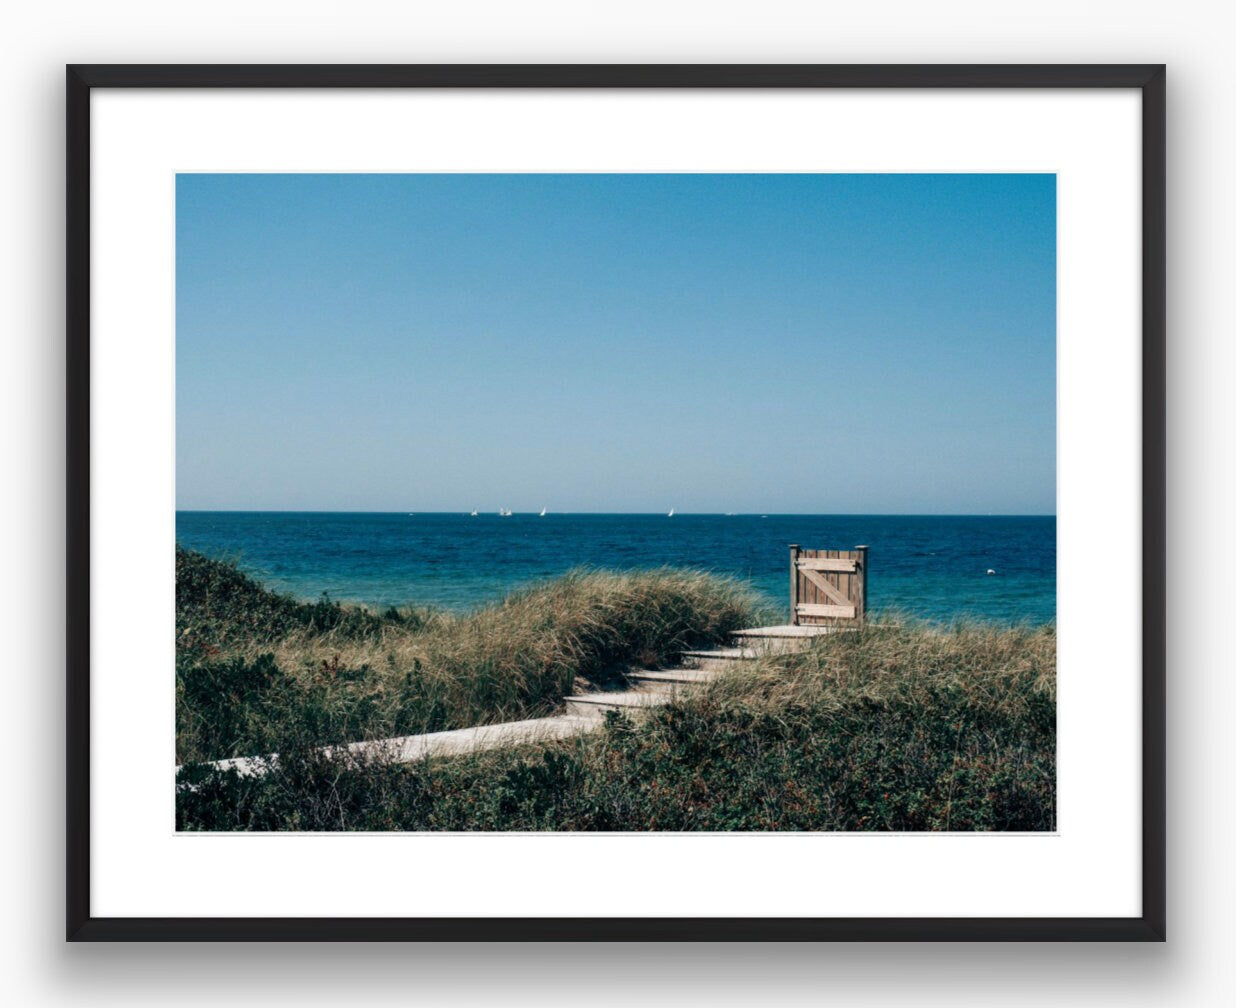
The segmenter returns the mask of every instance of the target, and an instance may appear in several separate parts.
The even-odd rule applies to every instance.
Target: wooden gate
[[[791,624],[796,625],[821,625],[860,622],[865,618],[867,591],[867,546],[858,546],[851,550],[807,550],[793,544],[790,548],[791,558]]]

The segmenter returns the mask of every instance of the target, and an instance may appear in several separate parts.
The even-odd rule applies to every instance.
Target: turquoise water
[[[177,539],[182,546],[237,560],[241,568],[270,587],[309,600],[327,592],[331,598],[383,605],[417,604],[464,609],[501,598],[508,590],[583,566],[623,570],[665,565],[704,569],[743,578],[788,613],[788,546],[847,549],[859,544],[869,545],[869,603],[872,609],[896,608],[938,621],[970,616],[1002,622],[1047,622],[1055,619],[1056,522],[1054,516],[930,516],[686,515],[517,514],[510,517],[457,513],[177,512]]]

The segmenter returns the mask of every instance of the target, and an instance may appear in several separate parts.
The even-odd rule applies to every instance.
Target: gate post
[[[798,562],[800,546],[793,543],[790,547],[790,557],[791,561],[790,572],[790,603],[791,607],[790,620],[790,625],[798,625],[799,621],[798,610],[799,593],[798,584]]]
[[[867,560],[869,547],[865,545],[857,545],[854,550],[860,554],[858,558],[861,569],[861,576],[858,580],[859,595],[856,606],[856,615],[860,623],[865,623],[867,604]]]

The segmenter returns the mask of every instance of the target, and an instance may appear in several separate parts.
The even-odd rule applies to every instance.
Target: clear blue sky
[[[177,180],[177,506],[183,509],[514,510],[858,513],[1055,513],[1055,178],[1051,175],[184,175]]]

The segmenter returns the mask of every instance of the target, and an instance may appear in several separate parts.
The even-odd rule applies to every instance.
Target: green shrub
[[[210,558],[177,545],[175,563],[177,649],[180,654],[207,658],[232,645],[270,643],[295,630],[332,631],[354,638],[376,633],[384,624],[416,625],[420,614],[390,610],[381,618],[359,607],[344,607],[324,595],[315,603],[304,603],[269,590],[238,570],[235,563]]]

